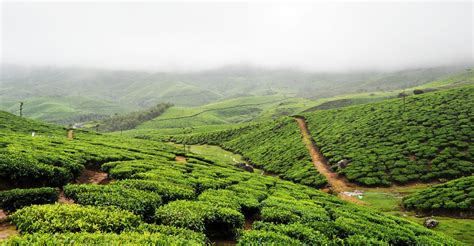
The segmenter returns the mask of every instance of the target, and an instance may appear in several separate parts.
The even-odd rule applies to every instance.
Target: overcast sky
[[[172,69],[204,69],[237,63],[245,63],[269,67],[287,66],[319,71],[357,69],[399,69],[412,67],[446,65],[473,62],[473,7],[471,2],[457,3],[433,3],[429,2],[407,3],[297,3],[201,3],[197,2],[187,3],[116,3],[112,2],[92,3],[27,3],[3,2],[1,19],[2,63],[34,65],[86,66],[105,68],[167,70]]]

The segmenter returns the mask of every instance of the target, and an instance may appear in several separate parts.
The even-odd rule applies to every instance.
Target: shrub
[[[32,205],[37,204],[44,204],[53,203],[57,201],[58,197],[58,190],[54,188],[45,187],[43,188],[19,189],[14,189],[0,192],[0,208],[4,209],[5,211],[12,212],[23,207]]]
[[[300,245],[304,244],[300,241],[279,233],[268,231],[253,230],[251,231],[245,231],[239,239],[239,245],[252,245],[256,243],[260,245]]]
[[[70,185],[64,187],[65,195],[73,199],[78,203],[84,205],[107,206],[112,206],[130,211],[145,218],[145,220],[150,221],[154,215],[155,209],[161,205],[162,203],[161,197],[157,194],[152,192],[134,189],[129,189],[121,186],[109,185],[94,185],[90,184],[76,185]]]
[[[89,206],[84,206],[73,204],[70,205],[58,204],[52,205],[35,205],[23,208],[15,212],[11,217],[13,222],[22,233],[53,233],[76,232],[113,232],[118,233],[124,230],[133,228],[139,226],[140,222],[140,218],[130,212],[110,207],[104,207],[100,208]]]
[[[127,179],[129,180],[124,180],[118,181],[113,184],[127,188],[131,188],[148,191],[154,192],[160,195],[165,203],[176,200],[186,200],[194,198],[195,195],[194,190],[192,187],[184,185],[179,185],[174,183],[163,181],[139,180]]]
[[[109,233],[83,233],[44,234],[32,234],[21,236],[16,236],[9,239],[4,242],[5,245],[205,245],[206,242],[197,238],[191,238],[183,237],[180,235],[170,235],[159,233],[144,233],[130,232],[117,234]]]
[[[174,201],[157,209],[155,217],[157,223],[162,224],[185,228],[193,230],[212,234],[216,232],[220,235],[234,235],[237,229],[242,228],[244,221],[244,216],[234,209],[217,207],[205,202],[199,201]]]

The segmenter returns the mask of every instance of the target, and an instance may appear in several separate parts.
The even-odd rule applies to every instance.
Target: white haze
[[[473,7],[471,2],[457,3],[433,3],[429,2],[407,3],[321,3],[209,3],[165,3],[161,2],[127,3],[104,2],[100,3],[33,3],[3,2],[1,19],[2,63],[26,65],[80,66],[118,69],[191,70],[207,69],[232,64],[251,64],[267,67],[292,67],[320,71],[363,70],[388,70],[418,67],[464,64],[473,64]]]

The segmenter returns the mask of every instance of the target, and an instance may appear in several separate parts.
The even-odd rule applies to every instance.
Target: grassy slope
[[[349,159],[353,162],[346,168],[340,171],[350,180],[369,185],[389,184],[393,182],[404,183],[422,180],[428,181],[437,178],[455,178],[472,173],[472,147],[470,143],[473,134],[469,124],[473,119],[472,109],[474,105],[473,97],[474,87],[469,86],[463,88],[431,93],[407,98],[405,112],[402,99],[397,99],[371,104],[350,107],[334,110],[328,110],[305,114],[309,128],[317,145],[332,165],[342,159]]]
[[[415,186],[384,188],[368,188],[364,189],[364,193],[361,200],[371,207],[387,213],[393,215],[405,218],[419,224],[423,223],[425,219],[431,216],[423,217],[418,216],[414,211],[405,211],[402,206],[402,199],[417,193],[429,189],[430,185],[426,184],[419,184]],[[441,223],[433,230],[444,233],[457,239],[467,244],[472,244],[474,241],[474,219],[456,218],[441,216],[432,216],[432,217]]]

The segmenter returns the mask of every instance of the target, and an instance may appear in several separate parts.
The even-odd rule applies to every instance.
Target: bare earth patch
[[[175,161],[180,162],[186,163],[187,161],[186,157],[184,156],[177,155],[176,157],[175,155]]]
[[[84,184],[107,184],[111,181],[108,177],[107,173],[101,171],[88,169],[85,169],[82,173],[76,180],[77,183]]]
[[[19,234],[17,230],[16,231],[16,226],[12,224],[8,221],[7,214],[2,210],[0,210],[0,241],[14,235],[18,235]]]
[[[305,121],[304,117],[295,117],[302,134],[303,140],[307,147],[311,157],[313,164],[320,174],[324,175],[328,181],[328,182],[331,187],[330,192],[338,194],[341,199],[355,203],[362,204],[364,203],[355,197],[350,196],[343,193],[345,191],[349,191],[355,189],[357,186],[348,182],[346,179],[338,174],[331,171],[324,157],[320,152],[313,142]]]

